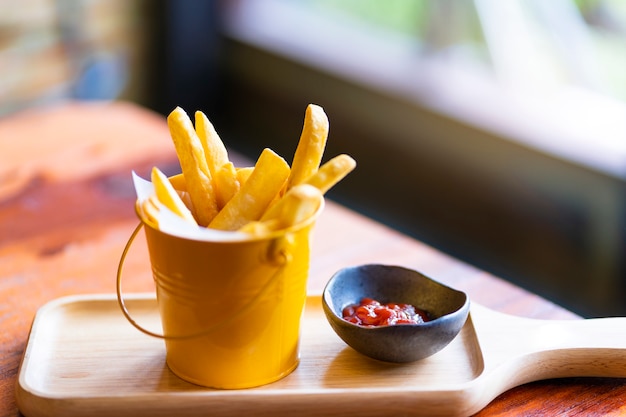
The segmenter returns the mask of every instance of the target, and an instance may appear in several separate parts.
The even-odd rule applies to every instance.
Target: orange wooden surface
[[[14,397],[16,377],[32,319],[37,309],[48,301],[64,295],[114,292],[116,269],[121,251],[137,222],[133,208],[134,196],[130,176],[132,169],[146,177],[154,164],[169,174],[178,172],[178,166],[164,118],[128,103],[68,103],[54,107],[25,112],[0,120],[0,416],[19,416]],[[320,292],[330,275],[343,266],[375,262],[402,265],[417,269],[433,278],[469,293],[472,300],[496,310],[527,317],[578,319],[575,315],[536,296],[342,207],[329,203],[315,230],[309,291]],[[626,415],[626,380],[588,377],[536,382],[512,389],[494,400],[479,416],[538,415],[585,416]],[[125,268],[125,291],[151,291],[153,287],[145,246],[139,238],[127,260]]]

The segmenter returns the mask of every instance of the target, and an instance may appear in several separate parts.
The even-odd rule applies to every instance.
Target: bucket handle
[[[280,274],[282,266],[288,263],[292,260],[289,248],[293,243],[288,234],[281,239],[287,247],[281,247],[281,245],[271,245],[267,260],[272,264],[277,266],[277,270],[264,286],[248,305],[238,310],[236,314],[231,315],[225,320],[201,331],[192,334],[184,335],[166,335],[154,332],[145,328],[136,321],[131,315],[124,300],[122,290],[122,272],[126,257],[137,235],[144,225],[142,221],[134,230],[128,240],[121,255],[117,270],[116,291],[118,304],[123,314],[130,324],[143,333],[152,337],[169,340],[181,340],[194,338],[205,336],[218,328],[227,324],[233,321],[253,307],[256,303],[272,286]]]

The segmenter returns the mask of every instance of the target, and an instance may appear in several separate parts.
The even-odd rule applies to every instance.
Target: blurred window
[[[265,0],[241,0],[227,3],[225,29],[228,36],[288,57],[306,65],[346,78],[352,83],[410,99],[447,115],[548,153],[621,177],[626,179],[626,1],[619,0]]]
[[[336,19],[343,19],[374,26],[379,30],[386,30],[409,37],[415,45],[415,53],[423,57],[444,60],[455,65],[480,66],[490,70],[502,80],[526,88],[530,86],[537,89],[552,85],[570,84],[589,89],[626,101],[626,2],[618,0],[387,0],[383,2],[376,0],[300,0],[301,7],[308,7]]]
[[[19,8],[13,0],[0,0],[0,74],[0,117],[30,106],[49,103],[64,99],[103,100],[121,98],[139,101],[146,95],[144,77],[139,76],[146,50],[146,41],[148,34],[144,6],[148,0],[20,0]]]

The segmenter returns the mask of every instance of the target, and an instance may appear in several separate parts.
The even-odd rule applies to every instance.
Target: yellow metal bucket
[[[300,323],[305,303],[310,254],[310,235],[316,219],[323,208],[323,204],[314,216],[302,223],[262,238],[246,238],[234,241],[205,241],[187,239],[164,233],[142,219],[155,283],[163,335],[158,335],[143,328],[133,320],[125,306],[121,291],[121,271],[125,256],[140,226],[130,239],[120,261],[117,280],[118,300],[124,314],[130,322],[142,332],[165,339],[167,364],[171,371],[186,381],[208,387],[227,389],[247,388],[267,384],[285,377],[297,367],[299,360]]]

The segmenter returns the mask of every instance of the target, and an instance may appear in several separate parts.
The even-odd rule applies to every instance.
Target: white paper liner
[[[250,234],[234,231],[224,231],[213,229],[191,224],[174,213],[165,206],[157,202],[159,211],[156,217],[160,231],[171,235],[193,240],[216,241],[236,241],[250,238]],[[145,200],[155,193],[154,185],[149,181],[140,177],[133,170],[132,175],[133,182],[139,205],[141,206]]]

